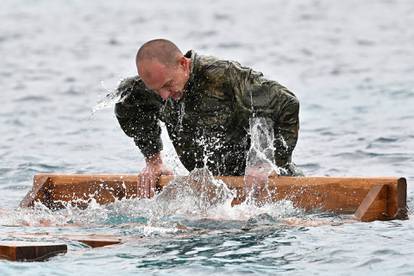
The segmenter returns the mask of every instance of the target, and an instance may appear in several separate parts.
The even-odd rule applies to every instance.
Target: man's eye
[[[172,83],[171,82],[166,84],[162,87],[164,88],[168,88],[172,87]]]

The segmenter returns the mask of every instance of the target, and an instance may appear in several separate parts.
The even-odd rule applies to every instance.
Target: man
[[[250,145],[249,128],[249,119],[253,117],[263,117],[271,123],[274,133],[275,162],[287,176],[299,174],[290,158],[297,142],[299,126],[299,103],[295,95],[277,82],[265,79],[262,74],[232,61],[220,60],[213,57],[199,55],[192,50],[184,54],[170,41],[163,39],[147,41],[138,51],[136,58],[138,76],[124,80],[117,89],[122,98],[115,106],[116,116],[124,132],[133,139],[145,157],[146,167],[140,175],[138,186],[140,195],[144,197],[153,197],[156,182],[160,175],[172,173],[164,166],[160,153],[162,149],[160,121],[165,123],[168,133],[180,160],[190,172],[195,168],[206,167],[215,175],[245,175],[246,155]]]

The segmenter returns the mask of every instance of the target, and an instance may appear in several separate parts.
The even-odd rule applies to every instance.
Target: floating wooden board
[[[43,238],[69,241],[75,241],[83,243],[93,248],[107,246],[122,243],[121,237],[112,235],[98,234],[60,234],[38,233],[30,233],[12,232],[7,233],[1,233],[0,238],[5,237],[7,238],[32,239],[30,240]]]
[[[67,252],[67,245],[65,244],[48,243],[40,242],[7,241],[9,242],[2,241],[0,244],[0,259],[5,259],[13,261],[42,261],[59,254]]]
[[[386,219],[387,213],[386,214],[387,206],[387,191],[388,187],[385,185],[374,185],[370,190],[367,195],[363,200],[354,214],[355,218],[362,221],[370,221],[378,219]],[[384,213],[381,214],[379,210],[384,210]]]
[[[85,236],[79,235],[69,235],[63,237],[64,239],[73,240],[83,243],[93,248],[107,246],[121,243],[122,241],[121,239],[117,237],[112,236],[92,235],[94,236],[88,235],[83,235]]]
[[[289,177],[280,176],[269,178],[268,185],[273,201],[285,199],[291,200],[295,206],[308,211],[317,209],[340,214],[352,214],[359,210],[355,218],[363,221],[401,219],[407,219],[406,191],[407,187],[405,178],[386,177],[370,178],[344,177]],[[74,174],[70,175],[56,174],[39,174],[34,177],[34,184],[32,189],[21,202],[21,207],[30,207],[36,202],[40,202],[49,208],[54,209],[64,208],[63,201],[79,206],[85,206],[93,199],[100,204],[107,204],[123,198],[137,198],[137,175],[110,175],[98,174],[90,175]],[[229,188],[237,190],[237,196],[232,203],[238,204],[245,198],[243,189],[244,181],[243,177],[229,176],[215,177],[226,183]],[[160,188],[165,186],[175,177],[171,176],[161,176],[159,183]],[[379,192],[375,189],[378,185],[383,185]],[[365,205],[360,208],[361,202]],[[370,199],[365,199],[368,195]],[[369,211],[369,215],[364,214]]]

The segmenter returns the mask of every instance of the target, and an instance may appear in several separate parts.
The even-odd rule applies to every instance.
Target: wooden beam
[[[372,177],[368,178],[354,177],[290,177],[278,176],[269,178],[268,185],[273,202],[284,199],[291,200],[295,206],[307,210],[319,209],[323,211],[334,212],[340,214],[353,214],[372,188],[377,185],[383,185],[387,187],[387,191],[380,196],[387,205],[387,215],[382,219],[407,219],[406,192],[407,187],[405,178],[387,177]],[[91,199],[95,199],[99,204],[107,204],[117,199],[137,197],[137,175],[84,175],[76,174],[70,175],[48,174],[40,174],[35,177],[35,184],[33,189],[22,202],[21,206],[26,207],[33,205],[34,201],[38,200],[50,208],[55,209],[64,207],[58,201],[70,202],[81,207],[86,206]],[[244,177],[220,176],[216,178],[226,183],[228,187],[237,191],[237,197],[233,202],[237,204],[244,200]],[[165,187],[174,177],[172,176],[161,176],[158,187]],[[43,188],[38,186],[39,179],[49,179],[44,181]]]
[[[0,259],[5,259],[13,261],[42,261],[59,254],[67,252],[67,245],[65,244],[50,243],[38,242],[30,242],[14,241],[6,242],[2,241],[0,244]]]
[[[49,189],[50,179],[48,175],[46,174],[38,174],[34,176],[34,177],[32,190],[24,197],[20,204],[21,207],[29,207],[33,206],[34,202],[38,201],[41,202],[49,202],[50,200],[48,191]]]
[[[363,200],[354,214],[355,218],[358,220],[366,222],[377,220],[385,220],[388,216],[387,212],[388,198],[387,199],[388,187],[385,185],[377,185],[372,187],[366,196]]]
[[[65,236],[62,236],[64,239],[73,240],[83,243],[93,248],[100,247],[102,247],[117,244],[119,244],[123,241],[119,238],[114,236],[102,235],[69,235]]]
[[[121,237],[108,234],[60,234],[38,233],[31,233],[11,232],[1,233],[0,238],[7,239],[13,238],[22,239],[29,239],[33,240],[38,239],[46,239],[74,241],[80,242],[85,244],[93,248],[123,243]]]
[[[352,214],[356,211],[373,186],[382,185],[387,186],[387,191],[383,191],[375,204],[384,205],[387,211],[385,216],[378,216],[378,219],[384,220],[393,219],[408,219],[407,211],[406,196],[407,185],[405,178],[385,177],[370,177],[366,178],[360,177],[270,177],[268,184],[273,201],[277,201],[285,199],[291,200],[297,208],[301,208],[307,211],[318,209],[325,211],[341,214]],[[237,204],[243,201],[245,196],[243,189],[244,184],[243,177],[222,176],[217,178],[222,180],[230,187],[237,191],[237,197],[233,203]],[[160,186],[165,186],[174,178],[170,176],[166,176],[160,178]]]
[[[388,185],[389,192],[387,201],[388,203],[387,207],[389,219],[408,219],[407,196],[407,183],[405,178],[398,178],[397,183],[392,185]]]

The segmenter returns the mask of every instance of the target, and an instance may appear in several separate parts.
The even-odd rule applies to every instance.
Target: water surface
[[[304,214],[283,203],[256,209],[249,207],[213,209],[210,213],[178,214],[170,220],[150,224],[146,202],[127,201],[104,207],[92,206],[86,210],[69,209],[54,213],[39,207],[33,210],[16,210],[19,202],[31,187],[33,175],[39,172],[88,173],[136,173],[144,164],[142,156],[130,140],[122,133],[110,108],[100,110],[91,115],[94,107],[122,78],[135,74],[134,59],[137,46],[150,39],[162,36],[171,39],[184,50],[194,49],[200,53],[236,60],[263,72],[267,77],[278,81],[296,93],[301,103],[301,131],[294,159],[307,175],[353,176],[405,176],[409,182],[408,205],[413,209],[414,151],[414,78],[414,30],[414,2],[401,0],[337,1],[320,0],[306,1],[173,1],[68,1],[58,0],[18,1],[4,0],[0,12],[0,79],[2,106],[0,113],[0,173],[1,209],[0,216],[2,240],[21,239],[8,237],[5,233],[102,233],[119,235],[129,240],[122,245],[91,250],[76,242],[69,243],[69,253],[42,263],[14,263],[0,260],[0,275],[70,275],[82,271],[88,274],[233,274],[283,274],[356,275],[412,275],[414,271],[413,259],[414,227],[412,220],[368,223],[348,223],[346,218],[325,214]],[[178,163],[164,132],[167,159],[179,175],[186,172]]]

